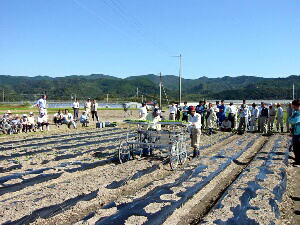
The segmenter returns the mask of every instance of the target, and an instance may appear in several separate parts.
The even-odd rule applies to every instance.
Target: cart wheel
[[[179,163],[182,165],[186,162],[187,158],[186,143],[182,142],[181,142],[179,144]]]
[[[130,160],[131,153],[131,149],[129,145],[128,145],[126,141],[122,141],[120,144],[118,151],[118,155],[120,163],[123,163]]]
[[[170,151],[170,166],[172,170],[175,170],[177,167],[179,162],[178,147],[177,143],[176,142],[171,146]]]

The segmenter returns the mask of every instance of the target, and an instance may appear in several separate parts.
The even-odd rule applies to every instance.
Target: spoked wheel
[[[120,163],[123,163],[130,160],[130,157],[132,153],[131,154],[132,150],[131,144],[130,146],[126,141],[122,141],[120,144],[118,151],[118,155]]]
[[[179,161],[178,148],[178,144],[176,141],[170,148],[170,157],[169,155],[170,161],[170,166],[172,170],[174,170],[178,167]]]
[[[180,142],[179,145],[179,163],[182,165],[186,162],[187,158],[187,152],[186,143],[182,142]]]

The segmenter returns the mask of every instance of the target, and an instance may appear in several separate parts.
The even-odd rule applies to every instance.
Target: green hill
[[[110,99],[125,101],[140,101],[141,98],[136,99],[136,90],[139,89],[139,96],[143,95],[148,100],[158,100],[159,92],[160,77],[152,74],[147,75],[133,76],[124,79],[102,74],[93,74],[91,75],[74,75],[62,77],[58,77],[38,76],[34,77],[18,76],[0,75],[0,90],[4,89],[6,101],[35,100],[41,93],[46,93],[51,100],[70,100],[71,96],[76,96],[81,99],[90,97],[102,100],[106,98],[106,94],[109,94]],[[247,76],[214,78],[202,77],[195,79],[182,79],[182,100],[197,101],[204,98],[209,99],[292,99],[292,84],[295,83],[296,96],[300,97],[300,76],[293,75],[286,78],[267,78],[251,76]],[[177,100],[179,87],[178,82],[178,77],[173,75],[165,75],[162,78],[166,94],[170,100]]]

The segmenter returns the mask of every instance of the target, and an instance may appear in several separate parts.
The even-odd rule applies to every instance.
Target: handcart
[[[173,170],[177,168],[179,164],[184,164],[187,159],[187,141],[189,136],[187,130],[187,125],[182,122],[162,122],[156,123],[161,125],[163,129],[156,131],[158,130],[149,129],[151,122],[138,122],[124,121],[128,124],[137,126],[136,128],[127,133],[126,140],[121,141],[118,151],[118,157],[121,164],[129,160],[135,159],[137,154],[141,157],[143,153],[148,152],[152,155],[154,150],[167,151],[170,165],[171,169]]]

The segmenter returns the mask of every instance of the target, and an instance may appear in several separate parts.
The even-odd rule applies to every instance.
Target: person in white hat
[[[27,114],[23,114],[21,120],[20,119],[22,127],[22,132],[25,133],[23,132],[27,133],[28,129],[28,121]]]

